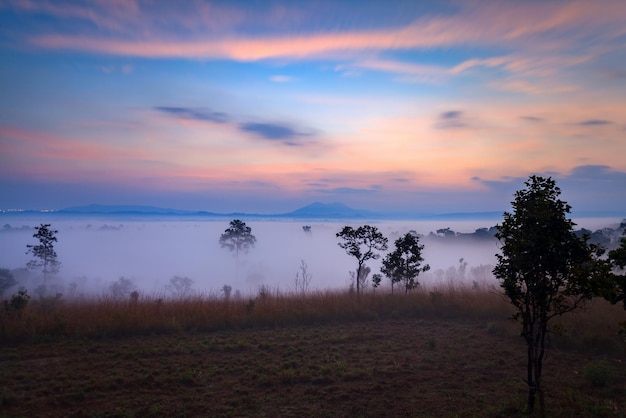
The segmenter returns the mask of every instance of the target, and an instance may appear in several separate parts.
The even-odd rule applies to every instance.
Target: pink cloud
[[[130,36],[122,36],[126,31],[113,32],[111,37],[96,37],[83,34],[79,36],[56,34],[31,37],[31,43],[42,47],[77,50],[127,56],[185,58],[198,59],[227,58],[244,61],[278,58],[299,58],[328,55],[349,51],[374,51],[441,47],[473,43],[484,44],[500,43],[504,40],[518,44],[527,38],[534,50],[545,45],[563,46],[585,36],[611,38],[625,32],[621,25],[626,18],[626,12],[618,3],[609,1],[600,5],[586,2],[517,4],[513,3],[477,3],[459,15],[422,17],[403,27],[373,30],[349,28],[345,30],[302,34],[289,33],[250,37],[234,35],[232,31],[224,30],[216,36],[214,31],[206,29],[206,16],[229,16],[230,27],[235,26],[246,19],[236,12],[244,13],[243,9],[214,10],[206,5],[175,12],[172,18],[181,28],[205,28],[201,34],[196,34],[193,40],[185,40],[168,29],[168,24],[146,10],[139,13],[133,8],[126,9],[109,6],[102,17],[91,9],[66,6],[48,6],[43,9],[51,13],[66,14],[96,21],[119,18],[134,24],[125,26],[144,28]],[[283,10],[279,15],[285,19],[295,12]],[[541,37],[545,41],[537,45],[536,37]],[[113,23],[105,23],[105,27],[114,28]],[[278,13],[274,9],[265,16]],[[34,3],[25,2],[30,8]],[[482,65],[494,65],[484,61]]]

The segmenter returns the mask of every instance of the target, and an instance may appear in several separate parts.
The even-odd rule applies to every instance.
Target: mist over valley
[[[0,268],[12,269],[18,283],[12,291],[23,285],[31,291],[41,284],[41,272],[25,270],[25,266],[33,257],[26,253],[27,245],[35,244],[34,227],[47,222],[58,232],[55,247],[61,266],[59,273],[49,281],[47,293],[61,293],[67,296],[98,296],[107,294],[111,284],[122,278],[129,279],[141,294],[169,296],[168,285],[174,276],[193,280],[192,291],[196,294],[220,296],[224,286],[230,286],[235,294],[254,295],[262,288],[284,292],[295,291],[295,277],[304,261],[311,276],[310,290],[348,289],[353,281],[349,272],[355,271],[355,260],[338,246],[337,232],[344,226],[374,225],[389,239],[389,252],[397,238],[409,232],[417,234],[424,246],[423,257],[431,269],[418,277],[422,289],[443,284],[448,285],[497,284],[491,273],[499,248],[499,241],[493,237],[495,225],[502,219],[471,216],[466,219],[389,220],[373,219],[305,219],[263,217],[241,214],[240,218],[249,226],[257,240],[255,246],[237,259],[233,253],[220,246],[219,237],[228,226],[231,215],[203,216],[166,212],[148,214],[139,212],[110,213],[59,213],[5,213],[0,216]],[[577,221],[578,227],[600,232],[616,242],[619,235],[620,218],[584,218]],[[366,284],[371,291],[371,276],[380,271],[381,259],[367,261],[370,272]],[[389,281],[384,278],[381,291],[389,292]],[[330,208],[337,217],[336,206]],[[351,216],[358,213],[350,208]]]

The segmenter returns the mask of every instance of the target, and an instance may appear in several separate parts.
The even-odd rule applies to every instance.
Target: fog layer
[[[123,220],[97,219],[63,220],[4,219],[5,226],[0,232],[0,268],[17,269],[25,267],[32,256],[26,253],[28,244],[37,244],[33,227],[49,222],[58,232],[55,248],[61,265],[60,271],[52,283],[61,291],[71,283],[75,283],[76,294],[104,294],[111,283],[122,277],[130,279],[142,293],[165,293],[168,282],[175,276],[187,277],[194,281],[193,291],[220,295],[220,290],[225,284],[244,294],[255,294],[261,286],[286,292],[294,290],[294,280],[303,259],[308,266],[308,271],[312,276],[311,289],[347,289],[351,281],[349,272],[356,269],[356,260],[340,248],[335,234],[345,225],[357,226],[367,223],[377,227],[389,240],[389,251],[393,250],[395,239],[412,230],[420,234],[424,246],[423,256],[432,269],[418,279],[425,285],[454,280],[471,282],[484,276],[488,281],[499,250],[499,242],[494,238],[473,239],[445,238],[428,234],[444,227],[460,233],[473,233],[477,228],[494,226],[498,221],[432,222],[405,221],[383,222],[320,222],[244,220],[257,240],[257,245],[246,254],[240,254],[238,263],[233,253],[219,246],[219,237],[229,225],[227,220]],[[373,274],[379,272],[380,259],[367,262]],[[31,276],[33,286],[41,272],[34,271]],[[311,225],[310,231],[303,231],[303,225]]]

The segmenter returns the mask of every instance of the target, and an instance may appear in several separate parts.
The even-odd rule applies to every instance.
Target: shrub
[[[26,289],[20,289],[17,294],[13,295],[9,301],[4,301],[4,307],[6,312],[13,313],[20,315],[22,311],[26,308],[30,299],[30,294],[29,296]]]

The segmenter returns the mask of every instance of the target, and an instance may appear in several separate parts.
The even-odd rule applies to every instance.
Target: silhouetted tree
[[[27,267],[30,269],[41,269],[43,276],[43,281],[44,287],[50,275],[56,274],[59,270],[60,264],[57,259],[57,254],[54,248],[54,244],[57,240],[56,235],[59,231],[50,229],[51,224],[42,224],[38,227],[34,228],[38,231],[32,236],[38,239],[40,245],[27,245],[27,254],[30,253],[33,255],[34,259],[28,262]]]
[[[374,289],[378,288],[380,285],[382,281],[382,275],[377,273],[372,275],[372,285]],[[392,291],[393,293],[393,290]]]
[[[534,411],[535,395],[538,394],[540,413],[545,414],[542,380],[542,370],[545,354],[548,323],[552,318],[581,307],[593,294],[593,278],[597,265],[596,248],[588,244],[588,237],[577,237],[573,229],[574,223],[565,217],[572,207],[558,198],[561,192],[553,179],[531,176],[525,184],[526,188],[515,193],[515,199],[512,203],[513,213],[504,212],[504,222],[499,226],[496,236],[502,243],[501,254],[496,254],[498,261],[493,273],[500,281],[506,295],[516,309],[515,317],[522,325],[522,336],[527,344],[527,382],[529,390],[527,407],[530,414]]]
[[[356,285],[357,295],[360,294],[360,278],[362,277],[364,265],[367,260],[380,258],[380,255],[375,251],[386,251],[388,239],[375,227],[368,225],[364,225],[355,229],[349,226],[345,226],[341,231],[335,235],[344,241],[337,244],[346,251],[350,255],[357,259],[356,279]]]
[[[230,226],[220,237],[219,241],[222,248],[227,248],[231,251],[234,251],[237,261],[239,256],[240,251],[246,252],[255,245],[256,241],[255,236],[251,234],[251,228],[242,221],[238,219],[235,219],[230,222]]]
[[[395,283],[401,282],[404,284],[405,294],[419,285],[417,278],[421,272],[429,271],[430,267],[428,264],[422,265],[423,260],[422,253],[424,246],[419,244],[419,237],[411,233],[407,233],[395,241],[395,250],[385,256],[382,262],[381,272],[390,279],[393,294],[393,287]]]
[[[224,299],[229,300],[231,295],[232,289],[233,288],[229,285],[224,285],[221,290],[224,295]]]

